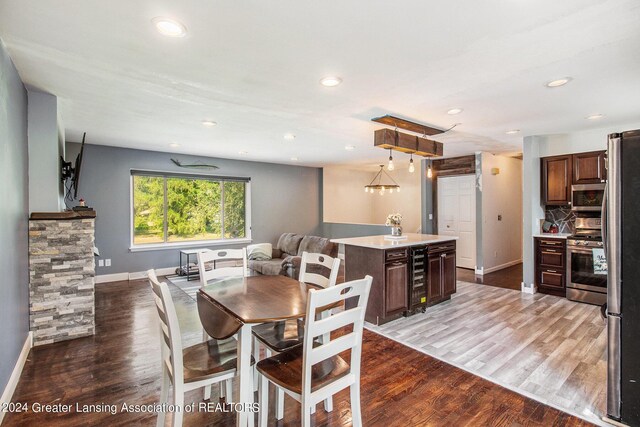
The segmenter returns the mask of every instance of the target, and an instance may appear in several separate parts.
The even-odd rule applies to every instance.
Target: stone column
[[[80,337],[93,335],[95,331],[94,285],[95,265],[93,249],[94,245],[94,218],[85,218],[81,219],[30,220],[29,225],[30,306],[30,329],[33,333],[33,342],[35,346],[57,342]]]

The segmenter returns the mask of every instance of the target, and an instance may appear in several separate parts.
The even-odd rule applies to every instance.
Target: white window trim
[[[182,175],[195,177],[200,176],[207,178],[206,174],[197,175],[175,172],[146,171],[133,168],[130,172],[130,183],[129,187],[130,193],[130,224],[129,228],[130,234],[130,239],[129,252],[136,252],[153,251],[169,249],[177,249],[196,248],[200,247],[229,245],[248,244],[252,242],[251,209],[251,181],[250,179],[245,182],[245,220],[246,234],[244,238],[206,240],[175,242],[167,242],[151,244],[134,244],[134,207],[133,178],[136,172],[156,172],[165,176],[177,176]],[[228,177],[228,181],[237,178],[242,181],[246,178],[234,177]]]

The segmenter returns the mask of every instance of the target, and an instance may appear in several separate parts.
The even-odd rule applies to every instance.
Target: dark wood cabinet
[[[428,305],[432,305],[441,302],[450,298],[450,296],[456,292],[456,262],[455,241],[449,242],[445,245],[436,245],[429,247],[427,260],[428,276],[428,294],[427,299]]]
[[[536,263],[535,268],[535,276],[536,284],[539,292],[563,297],[566,296],[566,241],[563,239],[554,239],[534,238]]]
[[[404,311],[408,309],[408,264],[407,259],[400,261],[395,261],[385,266],[385,277],[386,287],[385,292],[386,296],[385,313],[385,317]]]
[[[606,178],[605,161],[605,151],[600,151],[596,152],[573,154],[573,184],[585,184],[605,182]]]
[[[404,315],[408,316],[417,311],[422,311],[425,307],[450,299],[451,295],[456,292],[456,244],[455,240],[431,244],[422,244],[399,248],[385,249],[345,244],[345,281],[360,279],[368,275],[372,276],[373,280],[365,316],[366,321],[378,325],[394,320]],[[346,306],[352,306],[352,301],[346,300]]]
[[[545,205],[569,205],[571,200],[572,168],[572,155],[566,155],[564,156],[558,156],[542,158],[542,200]]]

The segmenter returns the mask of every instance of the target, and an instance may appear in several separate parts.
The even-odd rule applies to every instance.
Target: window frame
[[[129,227],[130,240],[129,245],[129,252],[136,252],[169,249],[194,248],[208,246],[232,245],[250,243],[252,242],[251,209],[251,178],[247,177],[218,175],[198,174],[178,172],[167,172],[154,170],[130,169],[129,193],[129,212],[130,216]],[[223,238],[219,239],[190,241],[153,243],[145,244],[134,244],[134,176],[152,176],[164,178],[164,225],[163,223],[164,233],[163,238],[166,239],[168,234],[167,209],[167,178],[198,179],[221,182],[227,181],[234,182],[243,182],[245,185],[245,237],[239,238],[224,238],[224,184],[221,193],[222,207],[221,211],[222,231]]]

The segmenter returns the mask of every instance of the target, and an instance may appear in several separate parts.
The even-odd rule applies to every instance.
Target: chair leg
[[[206,330],[203,329],[203,342],[207,342],[209,340],[209,336],[206,331]]]
[[[206,385],[208,386],[204,386],[204,400],[209,400],[211,399],[212,387],[214,386],[210,385]]]
[[[254,337],[253,350],[253,355],[255,362],[253,369],[254,369],[253,375],[254,387],[254,391],[258,391],[258,372],[256,367],[257,363],[260,359],[260,345],[259,341],[255,338]]]
[[[219,384],[219,390],[220,398],[224,398],[226,397],[225,390],[225,383],[224,385],[221,381]]]
[[[303,427],[309,427],[311,424],[311,420],[312,408],[307,404],[304,402],[302,402],[302,419],[301,419]]]
[[[266,427],[268,420],[268,403],[269,383],[267,379],[263,375],[259,375],[259,392],[258,396],[259,408],[260,411],[259,416],[259,422],[258,427]]]
[[[182,387],[174,384],[174,389],[173,402],[175,406],[175,410],[173,414],[173,420],[172,427],[182,427],[184,408],[184,392]]]
[[[233,384],[232,379],[229,379],[225,381],[225,400],[227,404],[232,404],[233,402],[233,397],[232,399],[233,393],[232,388]]]
[[[326,412],[332,412],[333,408],[333,398],[332,396],[324,400],[324,407]]]
[[[168,402],[169,389],[170,385],[170,379],[167,372],[163,369],[162,383],[161,388],[160,405]],[[157,419],[157,427],[164,427],[165,420],[166,414],[164,411],[159,411]]]
[[[278,420],[282,420],[284,415],[284,391],[280,388],[276,386],[276,419]]]
[[[358,381],[350,386],[351,409],[352,415],[352,423],[354,427],[358,427],[362,426],[361,414],[360,397],[360,387]]]

